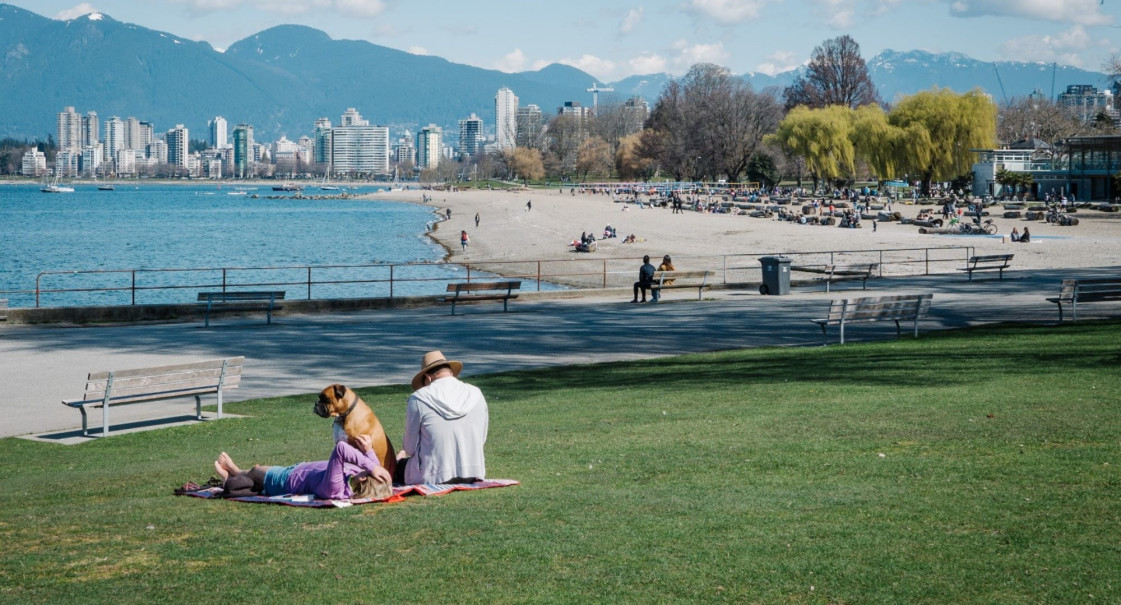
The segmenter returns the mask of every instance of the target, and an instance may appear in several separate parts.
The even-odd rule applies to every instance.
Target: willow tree
[[[525,184],[530,180],[538,180],[545,176],[541,152],[534,148],[519,147],[505,153],[505,160],[511,173],[517,178],[521,178]]]
[[[813,110],[803,105],[793,108],[779,124],[775,133],[767,137],[767,142],[777,144],[790,154],[803,158],[807,169],[813,178],[815,191],[820,179],[835,180],[849,177],[854,172],[855,152],[852,140],[853,114],[847,106],[835,105]]]
[[[897,103],[888,116],[889,124],[905,131],[897,147],[897,169],[921,179],[923,194],[929,194],[931,182],[935,180],[950,180],[969,171],[974,161],[973,149],[987,149],[995,146],[997,108],[990,99],[978,90],[962,94],[945,89],[936,89],[909,96]]]

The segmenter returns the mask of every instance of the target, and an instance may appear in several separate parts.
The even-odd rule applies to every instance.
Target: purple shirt
[[[320,499],[349,499],[352,495],[348,480],[352,476],[364,471],[372,471],[380,465],[377,458],[362,452],[344,440],[336,443],[329,460],[301,463],[294,466],[287,480],[287,489],[290,494],[311,494]]]

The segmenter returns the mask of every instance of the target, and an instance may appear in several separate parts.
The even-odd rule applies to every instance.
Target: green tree
[[[856,156],[863,159],[881,181],[896,177],[900,143],[904,132],[888,123],[887,114],[877,105],[865,105],[856,109],[852,115],[853,124],[852,139]]]
[[[923,194],[929,194],[931,181],[948,180],[969,170],[974,160],[973,149],[992,148],[996,142],[996,106],[979,89],[961,95],[947,89],[935,89],[904,98],[893,108],[888,117],[889,124],[904,131],[897,147],[896,163],[897,169],[923,181]]]
[[[615,167],[621,180],[647,180],[652,177],[655,172],[657,165],[654,160],[643,156],[641,152],[641,133],[635,133],[621,139],[615,157]]]
[[[775,133],[768,136],[767,141],[780,145],[788,153],[803,158],[817,190],[820,179],[833,180],[848,177],[854,170],[855,152],[852,140],[852,110],[845,106],[835,105],[815,110],[805,106],[794,107],[780,123]]]

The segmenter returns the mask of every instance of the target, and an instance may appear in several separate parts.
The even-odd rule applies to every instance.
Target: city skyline
[[[658,73],[682,74],[693,64],[704,61],[722,65],[737,73],[781,73],[807,61],[814,46],[829,38],[848,33],[859,43],[866,58],[886,49],[965,53],[978,59],[1053,62],[1099,72],[1105,58],[1121,50],[1117,28],[1121,25],[1121,3],[1113,0],[767,0],[682,0],[659,2],[631,2],[572,0],[551,16],[511,1],[411,3],[389,0],[160,0],[142,3],[131,0],[13,0],[7,3],[56,19],[71,19],[96,11],[121,21],[209,43],[217,50],[278,24],[300,24],[320,29],[337,39],[357,39],[417,54],[439,56],[457,63],[508,72],[535,70],[552,63],[572,64],[606,83],[630,76]]]

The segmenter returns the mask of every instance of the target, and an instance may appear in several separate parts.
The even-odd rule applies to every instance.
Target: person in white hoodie
[[[489,426],[489,412],[485,398],[479,389],[458,379],[463,366],[460,362],[447,360],[440,351],[431,351],[424,355],[421,369],[412,380],[413,393],[407,403],[405,430],[397,464],[398,482],[410,485],[429,483],[465,483],[485,479],[485,465],[484,448]]]

